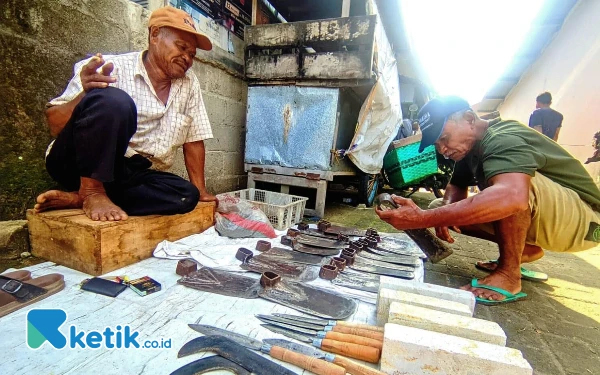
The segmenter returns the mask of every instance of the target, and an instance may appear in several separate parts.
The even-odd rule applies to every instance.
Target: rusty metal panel
[[[299,54],[287,54],[285,55],[269,55],[248,57],[246,61],[246,77],[252,79],[270,79],[293,78],[298,77],[300,69]]]
[[[322,79],[367,79],[371,77],[372,53],[370,52],[339,52],[311,54],[303,56],[303,72],[302,76],[305,78]]]
[[[268,25],[259,25],[246,28],[246,44],[245,61],[246,77],[250,80],[259,81],[295,79],[302,80],[344,80],[371,79],[372,73],[375,34],[377,23],[376,16],[351,17]]]
[[[301,87],[293,86],[255,86],[248,89],[247,127],[245,155],[246,163],[321,170],[331,170],[331,150],[334,144],[340,96],[340,89],[334,88]]]
[[[360,16],[356,17],[349,17],[278,24],[247,26],[245,30],[245,42],[249,48],[265,48],[299,46],[307,46],[318,47],[335,43],[339,45],[372,45],[374,40],[374,33],[376,21],[376,16]]]

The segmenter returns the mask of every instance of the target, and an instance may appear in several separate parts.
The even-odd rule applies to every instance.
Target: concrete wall
[[[92,53],[120,53],[144,49],[147,44],[147,19],[150,13],[128,0],[1,0],[0,5],[0,53],[3,59],[0,79],[0,220],[23,218],[26,209],[33,206],[35,197],[41,192],[55,186],[46,173],[43,160],[44,152],[51,139],[44,120],[43,111],[46,102],[61,93],[72,75],[72,64]],[[212,33],[228,43],[219,42],[213,51],[199,53],[193,68],[200,80],[215,138],[207,142],[207,187],[214,193],[243,188],[246,181],[243,166],[246,97],[247,87],[242,78],[243,41],[228,35],[223,27],[215,27]],[[176,173],[186,175],[181,156],[172,170]]]
[[[582,162],[592,155],[593,151],[591,144],[594,133],[600,130],[600,98],[599,91],[600,63],[600,29],[597,24],[600,17],[600,1],[592,0],[580,0],[566,20],[561,30],[540,57],[511,92],[499,109],[503,118],[518,120],[527,124],[530,115],[535,106],[535,98],[540,92],[549,91],[553,96],[553,107],[564,115],[564,120],[558,141],[563,146]],[[598,181],[600,169],[600,163],[594,163],[587,166],[592,176]]]

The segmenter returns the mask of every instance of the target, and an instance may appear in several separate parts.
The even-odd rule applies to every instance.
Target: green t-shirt
[[[456,164],[451,184],[461,187],[476,185],[482,190],[488,187],[489,179],[499,174],[506,173],[524,173],[533,177],[537,171],[555,182],[574,191],[585,201],[594,207],[600,207],[600,191],[587,171],[579,161],[563,148],[549,138],[534,130],[516,121],[508,120],[507,121],[491,122],[483,137],[464,158]]]

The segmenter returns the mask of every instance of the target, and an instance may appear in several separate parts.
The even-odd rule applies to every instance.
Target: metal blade
[[[188,324],[189,327],[194,330],[205,335],[217,335],[226,337],[239,344],[248,348],[255,350],[260,350],[262,343],[261,341],[256,339],[252,338],[236,333],[223,329],[207,325],[197,324]]]
[[[304,322],[312,324],[322,325],[324,326],[329,324],[331,322],[328,320],[315,318],[311,318],[302,316],[287,314],[277,313],[273,313],[272,315],[277,317],[300,322]]]
[[[287,330],[271,324],[262,324],[261,326],[275,333],[281,334],[285,336],[302,342],[311,343],[313,342],[313,337],[304,335],[296,332]]]
[[[185,365],[171,373],[171,375],[192,375],[208,373],[217,370],[226,370],[237,375],[252,375],[249,371],[235,363],[219,355],[209,357],[205,357]]]
[[[301,333],[312,336],[316,336],[317,332],[321,330],[314,330],[300,327],[288,324],[262,318],[259,318],[262,322],[279,327],[297,332],[297,333]]]
[[[292,326],[304,328],[310,330],[316,331],[321,331],[328,324],[321,324],[309,323],[299,320],[294,320],[276,316],[268,315],[263,315],[259,314],[255,316],[262,321],[270,324],[277,323],[282,323],[288,325],[292,325]]]
[[[281,347],[292,351],[298,353],[314,358],[319,359],[323,359],[327,357],[328,353],[314,347],[296,343],[287,340],[279,339],[265,339],[264,342],[270,345],[275,346]]]
[[[365,265],[391,269],[394,270],[409,272],[414,272],[415,267],[408,266],[390,263],[383,261],[374,260],[357,255],[355,264],[357,263]]]

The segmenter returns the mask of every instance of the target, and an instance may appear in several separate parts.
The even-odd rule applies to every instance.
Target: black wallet
[[[116,297],[128,287],[126,285],[110,281],[102,278],[94,277],[95,278],[88,279],[83,282],[80,289],[111,297]]]

